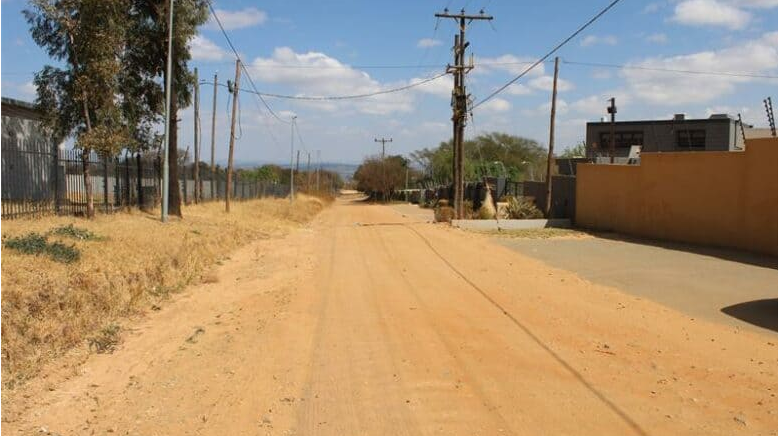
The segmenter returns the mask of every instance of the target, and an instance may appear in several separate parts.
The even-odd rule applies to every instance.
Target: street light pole
[[[169,165],[168,161],[169,157],[170,117],[171,83],[173,79],[172,74],[172,35],[174,4],[174,0],[169,0],[169,7],[168,36],[168,48],[166,72],[165,111],[165,122],[163,171],[161,221],[166,223],[168,219],[169,195]]]

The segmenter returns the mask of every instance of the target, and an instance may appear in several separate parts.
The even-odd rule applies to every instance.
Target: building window
[[[644,143],[643,132],[637,131],[632,131],[628,132],[615,132],[615,148],[629,148],[634,145],[642,146]],[[610,147],[611,142],[610,137],[610,132],[604,132],[600,134],[600,148],[607,151]]]
[[[680,130],[676,131],[677,149],[705,149],[706,143],[706,131],[701,129],[697,130]]]

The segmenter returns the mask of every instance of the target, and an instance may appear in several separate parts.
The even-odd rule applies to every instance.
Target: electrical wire
[[[736,77],[761,78],[766,79],[778,79],[778,75],[763,74],[748,72],[738,72],[706,71],[664,68],[654,67],[648,67],[632,65],[627,65],[587,62],[571,61],[562,59],[562,64],[596,67],[621,69],[630,70],[641,70],[659,72],[678,73],[685,74]]]
[[[295,100],[314,101],[328,101],[345,100],[366,98],[381,95],[398,92],[414,88],[438,79],[449,74],[444,72],[408,85],[395,88],[368,93],[350,95],[332,96],[310,96],[290,95],[262,92],[241,88],[240,91],[256,94],[267,97]],[[214,84],[211,82],[203,81],[202,84]],[[219,83],[218,86],[226,86]]]
[[[274,112],[270,106],[264,99],[261,93],[257,90],[249,72],[221,22],[211,0],[207,0],[208,4],[210,10],[222,33],[223,34],[240,65],[255,92],[269,113],[280,122],[287,124],[289,124],[289,121],[283,120]]]
[[[539,59],[517,76],[474,105],[470,110],[474,109],[488,101],[503,91],[511,85],[523,77],[540,64],[546,61],[549,57],[555,53],[570,41],[582,32],[622,0],[613,0],[610,4],[603,9],[568,37]]]

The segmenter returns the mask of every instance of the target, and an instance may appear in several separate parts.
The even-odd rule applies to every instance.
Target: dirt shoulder
[[[36,376],[48,362],[67,353],[79,360],[90,352],[111,352],[123,335],[123,319],[159,309],[170,297],[192,284],[215,281],[212,268],[228,259],[232,251],[253,241],[277,238],[306,223],[325,206],[319,199],[302,197],[293,207],[284,199],[267,199],[235,203],[231,214],[224,213],[222,203],[210,203],[184,208],[185,220],[173,219],[165,225],[154,216],[137,212],[100,216],[91,221],[69,217],[54,217],[32,220],[3,221],[2,232],[4,242],[17,238],[28,238],[33,233],[44,237],[49,245],[56,244],[77,250],[81,257],[73,263],[64,263],[46,254],[30,255],[5,247],[2,251],[2,302],[3,400],[11,399],[15,387]],[[62,228],[74,230],[56,232]]]

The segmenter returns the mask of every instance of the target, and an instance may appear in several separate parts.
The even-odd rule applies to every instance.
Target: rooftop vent
[[[681,113],[682,114],[675,114],[673,118],[676,121],[681,121],[685,120],[685,114]]]

